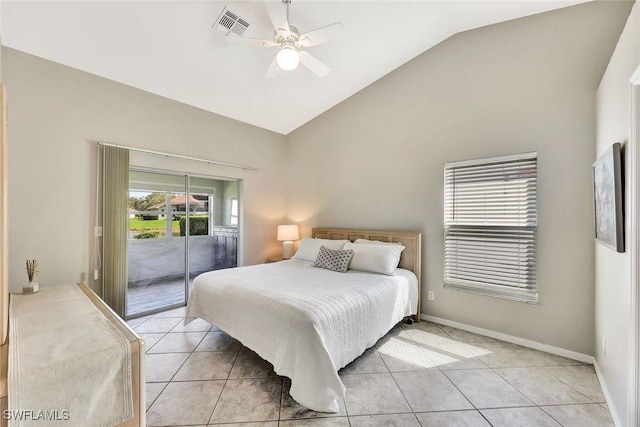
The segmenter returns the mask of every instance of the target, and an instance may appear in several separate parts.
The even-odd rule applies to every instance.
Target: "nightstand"
[[[275,256],[267,258],[266,263],[271,263],[276,262],[283,261],[283,259],[282,255],[277,255],[279,256]]]

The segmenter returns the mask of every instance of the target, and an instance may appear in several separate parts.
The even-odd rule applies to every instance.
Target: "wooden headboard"
[[[421,233],[417,232],[389,231],[377,231],[353,229],[312,228],[312,238],[318,238],[336,240],[349,240],[353,242],[357,239],[364,239],[400,243],[405,246],[405,250],[402,252],[399,267],[412,271],[416,276],[418,280],[418,307],[416,319],[419,321],[421,292]]]

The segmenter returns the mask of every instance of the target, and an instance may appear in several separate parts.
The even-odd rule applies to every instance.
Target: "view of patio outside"
[[[130,183],[129,212],[128,272],[127,317],[134,317],[166,307],[184,305],[194,277],[204,272],[237,266],[237,221],[238,215],[237,182],[195,178],[197,184],[192,195],[178,190],[186,185],[180,182],[184,177],[167,177],[155,173],[133,172],[132,182],[137,179],[147,185]],[[148,184],[155,177],[165,185]],[[188,266],[186,238],[188,238]]]

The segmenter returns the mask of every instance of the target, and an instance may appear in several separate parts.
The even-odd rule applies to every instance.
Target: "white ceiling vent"
[[[226,6],[225,6],[222,11],[218,18],[214,24],[216,28],[228,35],[231,33],[240,37],[248,27],[249,23],[244,20],[238,15],[228,10]]]

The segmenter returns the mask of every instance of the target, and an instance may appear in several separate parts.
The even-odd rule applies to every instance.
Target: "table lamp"
[[[294,245],[293,241],[299,239],[298,225],[278,225],[277,236],[277,240],[282,242],[282,253],[283,259],[289,259],[293,256],[294,252]]]

